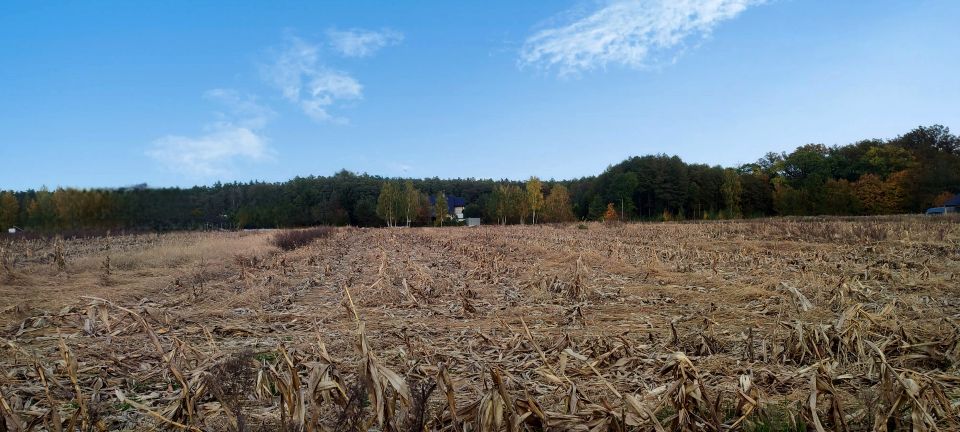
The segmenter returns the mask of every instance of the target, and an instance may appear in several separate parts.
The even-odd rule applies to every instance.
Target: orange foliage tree
[[[604,222],[613,222],[618,220],[618,214],[614,207],[614,203],[608,203],[606,210],[603,216]]]

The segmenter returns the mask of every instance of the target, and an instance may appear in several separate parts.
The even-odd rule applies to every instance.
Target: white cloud
[[[328,29],[327,34],[331,47],[342,55],[349,57],[364,57],[371,56],[379,50],[385,47],[398,44],[403,41],[404,35],[397,31],[389,29],[385,29],[378,31],[374,31],[359,29],[354,29],[343,31],[335,29]]]
[[[354,78],[347,73],[330,68],[321,63],[319,55],[319,47],[294,36],[290,36],[286,45],[271,64],[265,66],[262,71],[265,79],[281,91],[284,98],[300,107],[307,115],[316,120],[344,122],[345,119],[332,115],[329,111],[340,101],[345,101],[362,99],[362,85]]]
[[[231,89],[214,89],[205,93],[206,98],[222,103],[226,107],[226,112],[217,113],[221,120],[205,125],[202,133],[198,136],[169,135],[156,139],[146,154],[172,170],[193,176],[206,177],[228,174],[232,165],[238,160],[259,161],[270,159],[272,152],[268,144],[269,140],[258,131],[276,114],[268,108],[258,104],[254,98]]]
[[[315,119],[321,121],[326,120],[343,121],[343,119],[335,118],[329,114],[328,108],[339,100],[353,100],[362,98],[362,85],[354,78],[344,73],[331,70],[318,70],[310,76],[310,81],[306,83],[305,96],[300,99],[299,103],[306,114]]]
[[[557,69],[561,76],[575,75],[587,70],[602,69],[611,64],[640,69],[654,64],[664,55],[673,57],[682,49],[688,40],[707,37],[719,23],[733,18],[750,7],[762,3],[766,0],[611,0],[603,7],[585,17],[563,26],[541,30],[527,39],[520,53],[520,66],[531,65],[547,69]]]
[[[266,139],[251,129],[227,123],[218,123],[208,128],[203,135],[196,137],[169,135],[155,140],[152,149],[147,152],[148,155],[174,170],[197,176],[211,176],[227,174],[229,171],[228,167],[235,159],[264,160],[268,154]]]

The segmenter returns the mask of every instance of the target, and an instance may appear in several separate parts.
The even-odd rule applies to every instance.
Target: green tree
[[[823,207],[817,212],[821,214],[840,215],[854,215],[861,213],[861,205],[853,186],[850,182],[845,179],[834,180],[830,179],[824,185]]]
[[[510,214],[512,219],[516,219],[522,225],[530,214],[530,206],[525,191],[518,186],[513,184],[512,184],[507,187],[508,191]]]
[[[487,210],[488,214],[492,215],[496,222],[501,225],[506,223],[507,205],[508,207],[508,199],[505,187],[502,185],[496,185],[494,188],[490,196],[487,201]]]
[[[894,173],[905,170],[912,167],[915,163],[915,158],[909,151],[904,148],[888,145],[871,147],[862,158],[864,163],[869,167],[871,173],[875,174],[885,179]]]
[[[591,220],[597,221],[598,220],[602,220],[606,209],[606,206],[602,199],[599,195],[594,195],[589,204],[587,217]]]
[[[723,182],[721,188],[728,217],[732,218],[740,216],[740,206],[743,189],[740,176],[733,168],[727,168],[724,172]]]
[[[38,227],[42,229],[50,229],[55,227],[56,219],[56,211],[53,203],[52,194],[45,187],[35,192],[35,196],[31,201],[27,209],[27,213],[29,225],[33,227]]]
[[[489,200],[488,206],[500,224],[506,224],[511,221],[515,220],[521,223],[529,213],[530,209],[527,199],[527,195],[520,187],[515,184],[501,184],[496,186]]]
[[[437,195],[435,201],[435,207],[436,223],[442,227],[444,221],[448,216],[448,202],[444,192],[440,191]]]
[[[638,175],[634,172],[624,172],[615,176],[612,181],[610,187],[610,197],[620,209],[619,216],[624,217],[631,213],[635,207],[633,200],[633,196],[639,184]]]
[[[19,202],[14,194],[10,192],[3,192],[0,196],[0,229],[5,230],[13,226],[17,223],[20,210]]]
[[[404,183],[403,202],[403,209],[407,227],[411,226],[411,222],[420,212],[420,191],[415,188],[412,181],[408,180]]]
[[[388,228],[395,226],[399,218],[403,213],[406,201],[404,195],[404,191],[392,182],[388,181],[382,184],[376,205],[376,214],[387,223]]]

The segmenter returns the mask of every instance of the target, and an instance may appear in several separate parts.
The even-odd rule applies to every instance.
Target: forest
[[[507,224],[609,219],[634,220],[686,220],[798,215],[861,215],[915,213],[939,204],[960,191],[960,139],[945,126],[922,126],[891,139],[868,139],[845,145],[806,144],[789,153],[768,153],[755,162],[736,167],[686,163],[678,157],[662,154],[632,157],[608,168],[600,175],[568,180],[444,179],[399,179],[341,171],[331,176],[298,177],[284,182],[219,183],[189,188],[150,188],[145,185],[112,189],[44,189],[0,192],[0,227],[15,227],[34,232],[81,230],[150,230],[271,228],[322,225],[384,226],[389,225],[425,225],[444,220],[446,196],[465,199],[465,217],[480,217],[486,223]]]

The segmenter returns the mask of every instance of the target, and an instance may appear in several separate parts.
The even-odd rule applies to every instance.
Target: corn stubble
[[[162,280],[153,292],[123,295],[132,271],[121,266],[124,237],[112,238],[121,246],[90,248],[80,240],[57,240],[47,245],[11,243],[2,250],[5,290],[59,284],[75,298],[66,306],[50,310],[42,298],[3,307],[0,339],[0,431],[199,430],[250,431],[635,431],[813,430],[817,431],[960,430],[960,304],[956,276],[960,271],[960,229],[953,219],[898,218],[796,219],[697,224],[482,227],[478,229],[333,229],[290,250],[271,247],[269,235],[263,235],[261,249],[241,254],[229,247],[221,254],[201,254],[196,261],[153,267]],[[114,290],[109,296],[89,296],[83,286],[96,283]],[[67,264],[65,257],[91,264],[89,269]]]

